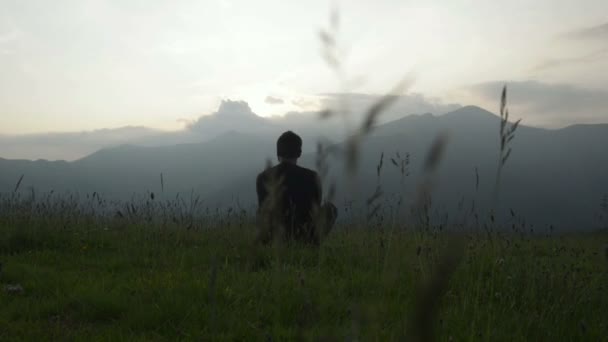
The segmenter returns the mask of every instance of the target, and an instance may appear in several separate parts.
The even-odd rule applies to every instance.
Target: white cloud
[[[245,132],[259,134],[267,131],[270,129],[268,121],[254,113],[247,102],[239,101],[223,100],[217,111],[209,115],[202,116],[197,120],[188,126],[189,130],[208,136],[218,135],[224,132],[235,131]]]

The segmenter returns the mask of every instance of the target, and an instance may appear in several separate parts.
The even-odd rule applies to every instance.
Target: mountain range
[[[425,175],[423,165],[432,143],[439,135],[447,137],[446,148],[432,183],[432,202],[436,216],[451,222],[462,220],[472,208],[484,214],[493,209],[497,218],[508,224],[516,220],[545,228],[550,225],[559,229],[591,229],[599,225],[596,219],[602,198],[608,191],[608,124],[577,125],[555,130],[543,129],[520,125],[511,144],[512,153],[504,167],[496,189],[496,174],[499,156],[499,117],[479,107],[469,106],[441,115],[410,115],[378,126],[361,144],[359,171],[352,179],[345,175],[343,158],[329,157],[330,170],[324,181],[327,189],[330,182],[337,185],[336,202],[340,207],[352,200],[362,203],[381,185],[386,203],[400,195],[410,204],[415,197],[418,186]],[[240,121],[243,115],[233,117],[238,124],[219,127],[212,122],[212,118],[192,123],[197,128],[215,136],[203,142],[157,146],[123,145],[105,148],[75,161],[36,161],[0,159],[0,192],[12,192],[19,177],[24,174],[21,190],[89,193],[96,192],[109,198],[124,199],[150,191],[170,196],[175,193],[198,193],[211,206],[229,206],[238,198],[239,205],[252,208],[255,204],[255,176],[274,158],[276,137],[287,125],[278,126],[241,112],[249,118],[247,122]],[[314,130],[303,134],[306,152],[300,161],[303,166],[314,168],[316,157],[313,152],[316,144]],[[408,155],[407,176],[393,163]],[[344,149],[344,142],[331,144],[337,150]],[[383,167],[378,173],[380,156],[384,154]],[[247,133],[247,126],[256,126],[254,131]]]

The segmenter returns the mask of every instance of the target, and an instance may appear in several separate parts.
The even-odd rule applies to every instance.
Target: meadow
[[[182,222],[162,224],[118,216],[105,220],[97,219],[86,220],[87,215],[46,217],[24,213],[15,207],[9,212],[5,202],[0,220],[0,284],[0,340],[89,340],[94,341],[143,340],[432,340],[451,341],[578,340],[601,341],[608,337],[608,297],[606,293],[608,281],[608,236],[604,233],[533,235],[495,229],[482,234],[390,225],[373,227],[346,225],[337,226],[318,248],[284,243],[262,246],[254,244],[257,229],[245,215],[216,216],[214,226],[192,226]]]
[[[384,153],[377,166],[378,186],[359,214],[339,223],[317,248],[279,240],[266,247],[255,242],[259,232],[269,228],[256,225],[254,215],[240,207],[208,209],[196,195],[167,198],[161,173],[161,194],[147,193],[122,203],[105,200],[98,194],[39,194],[33,189],[20,189],[23,177],[18,180],[12,193],[0,193],[0,340],[122,341],[187,340],[315,340],[506,341],[605,340],[608,335],[608,231],[577,233],[534,231],[512,212],[512,224],[501,226],[492,214],[472,212],[475,223],[448,226],[432,224],[430,208],[433,178],[446,143],[440,135],[431,146],[410,212],[405,214],[401,196],[395,206],[384,199],[380,181]],[[369,110],[368,119],[345,145],[345,167],[352,173],[357,169],[360,144],[373,127],[375,118],[395,97],[387,96]],[[509,125],[505,87],[501,100],[501,119],[495,192],[497,201],[501,171],[511,154],[510,142],[520,121]],[[317,166],[322,178],[327,172],[326,152],[320,145]],[[409,157],[399,162],[391,160],[406,178]],[[330,184],[328,197],[331,202],[336,184]],[[400,220],[409,215],[420,220]]]

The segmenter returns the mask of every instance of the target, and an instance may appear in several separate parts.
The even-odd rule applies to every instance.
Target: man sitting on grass
[[[322,204],[322,191],[320,179],[316,172],[297,165],[297,160],[301,156],[302,146],[302,139],[295,133],[288,131],[280,136],[277,141],[277,155],[279,164],[264,171],[257,176],[256,185],[259,206],[258,211],[258,223],[260,230],[259,240],[264,244],[272,241],[276,233],[281,234],[284,240],[294,240],[318,245],[320,241],[331,229],[337,217],[337,208],[331,203]]]

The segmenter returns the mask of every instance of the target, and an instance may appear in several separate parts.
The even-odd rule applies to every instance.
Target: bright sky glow
[[[600,92],[608,92],[608,25],[608,2],[604,0],[568,1],[564,0],[504,1],[445,0],[441,1],[411,0],[343,1],[336,5],[340,14],[339,44],[343,50],[346,75],[357,85],[344,90],[321,56],[318,32],[329,25],[332,2],[319,0],[297,1],[273,0],[182,0],[178,1],[142,0],[60,0],[0,0],[0,134],[87,130],[128,125],[142,125],[163,129],[179,129],[183,118],[191,120],[215,110],[222,99],[246,100],[256,113],[265,116],[315,109],[315,96],[320,93],[347,91],[367,93],[383,93],[410,71],[415,71],[417,78],[412,91],[449,102],[482,105],[494,111],[496,101],[471,90],[471,86],[498,81],[537,81],[547,85],[564,84]],[[532,124],[558,126],[579,121],[608,122],[608,111],[587,113],[567,119],[547,113],[538,116],[521,106],[522,115],[530,115]]]

